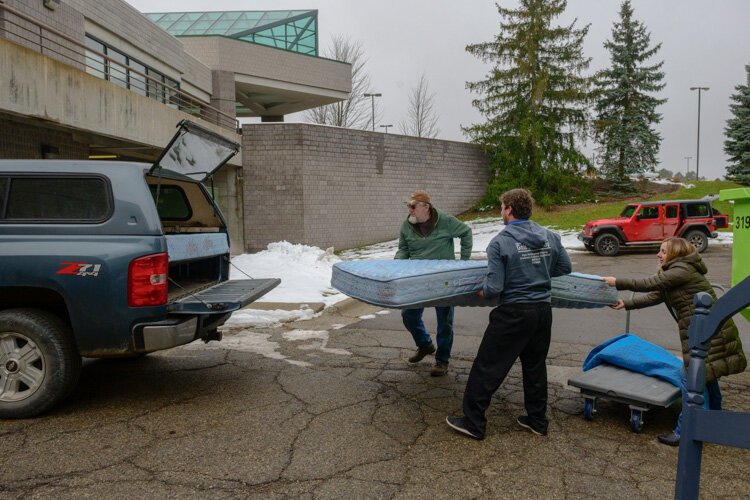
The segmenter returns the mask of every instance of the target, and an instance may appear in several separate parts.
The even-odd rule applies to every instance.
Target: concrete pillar
[[[236,118],[236,111],[235,82],[234,73],[230,71],[220,70],[212,70],[212,85],[211,106]]]

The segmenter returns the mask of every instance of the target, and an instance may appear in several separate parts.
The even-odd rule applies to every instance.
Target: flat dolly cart
[[[676,387],[668,382],[609,364],[601,364],[575,377],[568,380],[568,385],[579,388],[584,398],[583,416],[588,420],[592,420],[596,409],[596,400],[600,398],[626,404],[630,407],[630,427],[633,432],[640,432],[643,424],[643,413],[655,407],[666,408],[682,398],[680,388]]]
[[[672,405],[676,401],[681,399],[681,389],[666,381],[639,373],[627,369],[604,363],[568,380],[568,385],[578,388],[584,397],[583,415],[586,420],[592,420],[596,409],[596,398],[627,404],[631,412],[630,417],[630,427],[633,432],[640,432],[643,424],[643,413],[655,407],[666,408]],[[717,284],[710,284],[722,296],[725,292],[725,288]],[[627,310],[625,331],[630,332],[630,311]]]

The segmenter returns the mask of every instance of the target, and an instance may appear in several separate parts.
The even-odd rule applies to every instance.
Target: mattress
[[[338,262],[333,267],[331,285],[346,295],[377,306],[396,309],[439,306],[497,306],[499,298],[487,299],[478,297],[476,293],[482,286],[487,270],[487,260],[367,260]],[[575,309],[602,307],[615,303],[618,299],[616,290],[605,284],[599,276],[576,273],[552,279],[552,306]]]

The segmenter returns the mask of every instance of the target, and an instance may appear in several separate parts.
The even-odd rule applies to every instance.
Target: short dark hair
[[[505,192],[500,197],[501,203],[506,207],[512,207],[512,212],[514,217],[520,219],[528,219],[531,217],[534,200],[531,194],[527,189],[517,188]]]

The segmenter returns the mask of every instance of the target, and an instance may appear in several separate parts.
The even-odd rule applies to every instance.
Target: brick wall
[[[39,52],[41,43],[42,48],[41,52],[48,56],[84,70],[84,58],[80,47],[46,30],[40,31],[39,27],[12,14],[6,10],[0,9],[0,36]],[[42,0],[5,0],[4,4],[36,20],[40,23],[56,30],[79,42],[84,43],[85,30],[84,25],[84,16],[62,1],[54,10],[44,8]]]
[[[80,143],[75,141],[72,133],[33,125],[4,118],[0,122],[0,159],[41,159],[43,146],[52,147],[48,150],[57,159],[82,159],[88,157],[88,145]]]
[[[63,0],[74,8],[86,16],[87,20],[100,26],[125,41],[129,41],[156,60],[165,63],[177,70],[177,74],[184,72],[183,46],[180,41],[166,32],[150,21],[139,11],[123,0]],[[149,60],[143,60],[148,64],[154,64]],[[128,52],[124,46],[120,49]],[[155,68],[164,71],[162,67]],[[172,77],[177,76],[168,72]],[[129,54],[135,56],[140,54]]]
[[[398,237],[399,226],[407,214],[403,202],[414,189],[427,189],[438,208],[454,214],[469,209],[484,193],[488,176],[487,159],[477,147],[470,144],[305,124],[249,124],[243,127],[245,249],[252,251],[264,248],[269,242],[281,240],[337,249],[351,248]]]

